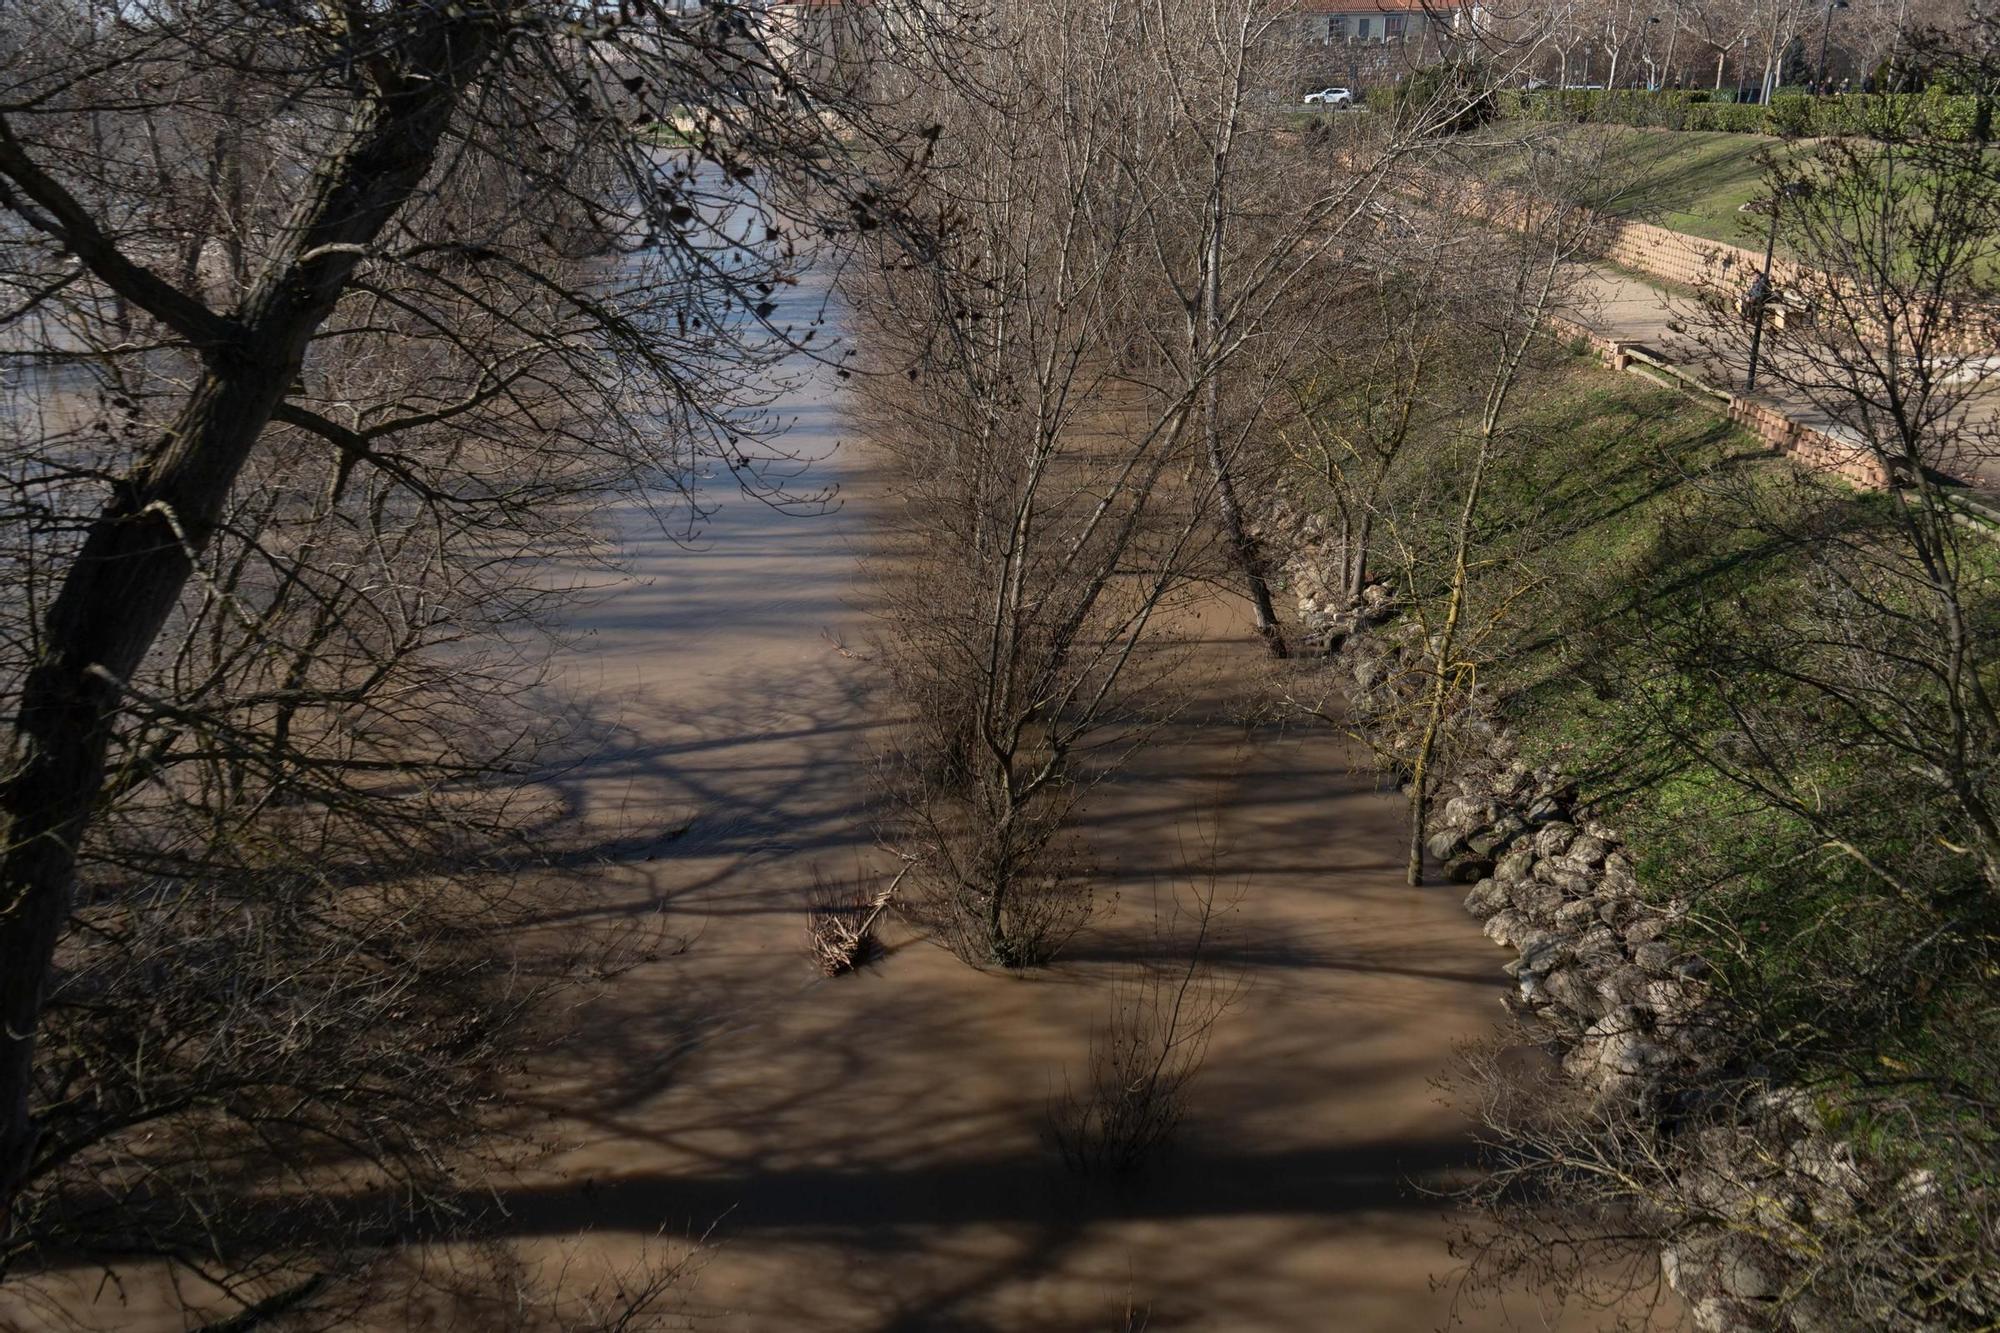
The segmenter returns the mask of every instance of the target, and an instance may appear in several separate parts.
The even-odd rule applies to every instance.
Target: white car
[[[1311,105],[1315,104],[1330,107],[1349,105],[1353,103],[1353,94],[1351,89],[1343,87],[1331,87],[1308,93],[1303,98],[1304,104]]]

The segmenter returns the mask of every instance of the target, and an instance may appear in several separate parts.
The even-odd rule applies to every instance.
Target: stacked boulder
[[[1853,1322],[1800,1281],[1795,1265],[1757,1240],[1815,1220],[1861,1216],[1860,1199],[1896,1182],[1864,1182],[1845,1147],[1794,1092],[1770,1088],[1756,1072],[1731,1067],[1726,1007],[1713,991],[1705,961],[1676,942],[1689,905],[1677,899],[1654,901],[1641,891],[1632,855],[1617,833],[1579,806],[1576,786],[1554,767],[1529,765],[1488,700],[1477,697],[1450,724],[1439,750],[1443,777],[1434,787],[1425,848],[1453,881],[1470,885],[1464,904],[1492,940],[1516,955],[1503,969],[1514,981],[1504,1001],[1548,1030],[1564,1072],[1599,1113],[1663,1136],[1697,1135],[1696,1166],[1664,1185],[1662,1271],[1706,1333],[1817,1333],[1894,1323]],[[1412,725],[1397,693],[1416,627],[1399,619],[1386,588],[1359,603],[1343,605],[1301,575],[1310,563],[1296,558],[1290,566],[1303,623],[1336,657],[1350,705],[1385,757],[1414,753]]]
[[[1530,767],[1486,699],[1476,698],[1454,718],[1440,747],[1445,777],[1434,786],[1425,848],[1453,880],[1472,885],[1464,903],[1494,941],[1517,955],[1504,969],[1514,979],[1508,1005],[1549,1025],[1563,1048],[1563,1067],[1595,1098],[1617,1097],[1641,1112],[1668,1085],[1685,1086],[1715,1059],[1714,1025],[1719,1016],[1700,960],[1670,943],[1686,904],[1650,902],[1641,894],[1631,855],[1615,832],[1576,808],[1576,787],[1552,767]],[[1308,523],[1291,522],[1296,542],[1285,570],[1306,635],[1334,654],[1347,678],[1349,703],[1363,722],[1373,721],[1381,751],[1392,756],[1415,749],[1397,730],[1398,657],[1410,648],[1414,623],[1395,620],[1396,603],[1387,586],[1371,584],[1357,602],[1330,593]]]
[[[1292,553],[1280,569],[1283,582],[1294,594],[1300,631],[1298,637],[1302,655],[1333,655],[1354,635],[1387,622],[1394,613],[1394,598],[1387,585],[1375,581],[1363,587],[1358,598],[1350,598],[1342,588],[1344,560],[1322,548],[1326,537],[1324,520],[1310,515],[1292,526]]]
[[[1552,1026],[1562,1041],[1566,1071],[1596,1096],[1644,1103],[1669,1082],[1679,1087],[1711,1057],[1716,1010],[1700,960],[1669,942],[1685,905],[1649,903],[1640,892],[1631,856],[1614,831],[1576,810],[1573,790],[1554,770],[1529,768],[1504,730],[1490,726],[1484,755],[1468,754],[1462,744],[1453,774],[1438,790],[1426,848],[1455,880],[1472,883],[1464,904],[1494,941],[1517,955],[1504,969],[1515,980],[1508,1004]]]

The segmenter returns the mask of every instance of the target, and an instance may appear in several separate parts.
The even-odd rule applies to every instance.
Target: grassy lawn
[[[1677,131],[1615,126],[1519,125],[1523,129],[1546,135],[1602,135],[1606,138],[1597,205],[1603,211],[1708,239],[1751,246],[1762,238],[1758,217],[1740,212],[1742,205],[1763,195],[1761,154],[1789,152],[1781,140],[1763,136],[1707,131]],[[1501,184],[1521,179],[1529,151],[1518,146],[1501,150],[1483,173]]]
[[[1521,180],[1532,152],[1526,143],[1558,136],[1578,139],[1579,155],[1586,161],[1589,136],[1603,136],[1603,157],[1589,202],[1605,213],[1661,226],[1686,234],[1761,251],[1768,223],[1758,214],[1742,212],[1743,205],[1767,194],[1763,178],[1766,157],[1775,157],[1781,164],[1800,160],[1815,152],[1816,140],[1792,143],[1773,137],[1714,131],[1682,131],[1609,125],[1582,126],[1513,121],[1495,127],[1520,140],[1490,149],[1485,160],[1471,163],[1474,172],[1503,185]],[[1974,272],[1983,284],[2000,279],[2000,255],[1982,261]],[[1986,153],[1987,172],[2000,171],[2000,148]],[[1778,253],[1788,252],[1781,236]]]
[[[1503,587],[1530,571],[1541,586],[1529,600],[1535,609],[1488,679],[1508,701],[1525,742],[1546,757],[1564,750],[1568,766],[1585,778],[1620,767],[1619,752],[1631,739],[1611,724],[1583,666],[1587,657],[1624,650],[1631,619],[1646,614],[1635,571],[1653,565],[1672,538],[1714,505],[1708,494],[1729,479],[1755,487],[1782,486],[1793,477],[1792,465],[1706,406],[1641,377],[1604,370],[1588,357],[1578,357],[1523,396],[1516,426],[1523,443],[1489,491],[1487,519],[1510,553],[1512,569],[1495,568]],[[1711,575],[1778,557],[1754,533],[1717,529],[1670,585],[1689,597],[1704,598]]]

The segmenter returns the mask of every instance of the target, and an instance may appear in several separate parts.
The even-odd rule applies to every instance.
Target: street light
[[[1814,88],[1816,91],[1825,84],[1831,19],[1835,9],[1845,9],[1850,7],[1850,0],[1829,0],[1825,12],[1823,22],[1822,39]]]
[[[1772,197],[1744,206],[1752,211],[1768,211],[1771,219],[1762,270],[1747,295],[1753,310],[1753,330],[1744,392],[1755,392],[1756,381],[1766,309],[1772,296],[1771,273],[1774,261],[1775,243],[1783,198],[1804,198],[1811,190],[1811,185],[1803,180],[1782,184]]]
[[[1648,15],[1641,30],[1642,38],[1641,58],[1648,68],[1648,81],[1647,88],[1649,92],[1656,91],[1656,82],[1655,71],[1657,64],[1649,55],[1650,43],[1652,39],[1651,28],[1662,21],[1658,15]],[[1663,83],[1664,79],[1657,82]]]

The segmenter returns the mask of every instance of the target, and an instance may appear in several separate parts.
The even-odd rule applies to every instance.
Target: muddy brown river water
[[[696,548],[675,545],[636,509],[626,527],[630,572],[577,615],[578,641],[560,664],[566,685],[593,698],[609,725],[564,788],[589,837],[554,918],[663,934],[687,946],[620,975],[592,1007],[563,1077],[536,1090],[554,1153],[501,1194],[508,1234],[531,1263],[581,1279],[707,1240],[676,1300],[696,1328],[737,1331],[1375,1330],[1592,1328],[1593,1317],[1555,1318],[1533,1291],[1466,1302],[1456,1288],[1444,1189],[1472,1166],[1470,1129],[1434,1087],[1461,1042],[1488,1032],[1500,1011],[1501,961],[1447,887],[1414,891],[1400,883],[1401,809],[1342,737],[1241,722],[1230,686],[1264,669],[1243,617],[1217,597],[1186,622],[1202,687],[1169,729],[1090,805],[1086,829],[1112,905],[1057,966],[1025,977],[977,971],[893,925],[886,957],[849,978],[822,980],[804,958],[802,905],[813,880],[880,866],[865,807],[870,748],[898,713],[867,662],[872,587],[862,571],[894,494],[861,442],[847,439],[838,384],[823,371],[805,376],[779,403],[816,478],[840,482],[847,502],[836,514],[799,518],[729,495]],[[1211,956],[1243,985],[1217,1027],[1175,1154],[1131,1188],[1079,1190],[1044,1141],[1048,1101],[1083,1066],[1112,981],[1130,973],[1190,854],[1211,855],[1226,900]],[[102,1307],[104,1327],[179,1326],[140,1302]]]
[[[1460,908],[1455,887],[1411,891],[1400,881],[1401,809],[1342,738],[1235,721],[1225,682],[1263,669],[1237,608],[1217,598],[1188,627],[1211,688],[1089,809],[1088,836],[1117,901],[1056,968],[1022,977],[980,972],[894,927],[887,958],[848,979],[821,980],[803,957],[802,905],[812,880],[875,865],[865,804],[870,746],[897,714],[865,661],[872,595],[860,568],[893,489],[844,429],[837,386],[822,374],[787,395],[793,445],[828,455],[817,471],[844,486],[840,513],[805,520],[732,498],[693,552],[632,530],[633,577],[588,613],[570,676],[614,704],[619,730],[571,793],[604,840],[599,902],[687,936],[688,951],[623,976],[595,1020],[587,1073],[548,1098],[569,1144],[541,1185],[508,1197],[517,1235],[554,1241],[587,1230],[591,1255],[636,1254],[650,1237],[707,1233],[711,1247],[685,1299],[698,1327],[734,1330],[1115,1330],[1137,1309],[1150,1329],[1363,1330],[1593,1326],[1551,1317],[1533,1292],[1466,1302],[1456,1289],[1442,1189],[1471,1166],[1469,1127],[1433,1087],[1461,1042],[1487,1032],[1500,1011],[1502,958]],[[1084,1064],[1110,981],[1126,971],[1191,847],[1211,847],[1229,910],[1213,956],[1245,984],[1218,1026],[1176,1154],[1154,1177],[1133,1189],[1077,1191],[1043,1140],[1049,1097]]]

